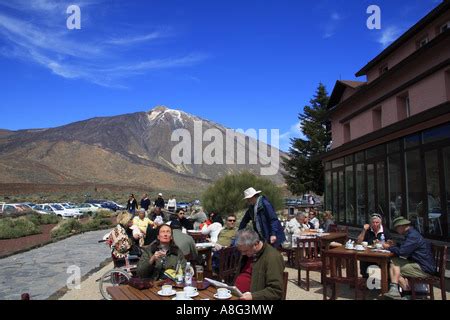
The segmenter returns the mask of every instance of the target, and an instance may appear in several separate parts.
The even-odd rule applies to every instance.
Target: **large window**
[[[385,173],[385,163],[386,162],[382,161],[377,163],[377,169],[376,173],[377,177],[377,205],[375,209],[378,213],[382,214],[382,215],[385,221],[387,218],[386,192]]]
[[[354,222],[355,212],[355,206],[354,201],[355,203],[354,191],[355,191],[354,187],[354,183],[353,166],[347,166],[345,170],[345,191],[346,197],[345,195],[346,201],[346,223],[351,224],[355,223]]]
[[[375,176],[374,165],[372,164],[368,164],[367,167],[367,184],[368,188],[367,192],[369,193],[367,195],[368,199],[368,211],[369,215],[377,211],[375,208]]]
[[[443,217],[441,206],[440,192],[438,158],[438,150],[434,150],[425,153],[426,178],[427,196],[427,203],[426,212],[428,220],[428,233],[432,235],[443,236],[443,227],[442,229],[444,215]]]
[[[365,186],[365,181],[364,164],[357,164],[356,167],[356,186],[357,208],[357,225],[361,226],[361,225],[365,224],[366,220],[366,194],[364,184]]]
[[[406,170],[407,204],[407,215],[409,220],[412,221],[420,233],[424,233],[424,223],[425,209],[424,204],[422,200],[422,187],[423,183],[422,178],[420,167],[421,162],[420,159],[420,150],[416,149],[411,151],[406,152],[405,156],[406,166]]]
[[[338,179],[337,172],[333,172],[332,176],[333,178],[333,204],[332,202],[333,213],[337,213],[338,211]]]
[[[342,223],[345,222],[345,198],[344,179],[344,171],[339,171],[339,217],[338,221]]]
[[[448,148],[443,149],[443,160],[444,166],[445,188],[445,193],[446,197],[445,202],[447,206],[447,221],[448,225],[447,232],[447,237],[450,237],[450,219],[448,215],[450,214],[450,147],[446,147]]]
[[[402,216],[402,193],[401,186],[402,182],[401,177],[401,165],[400,154],[393,154],[388,157],[388,170],[389,192],[389,213],[390,217],[388,218],[389,222],[389,226],[392,230],[392,220],[399,216]]]
[[[325,210],[332,210],[332,190],[331,171],[330,173],[329,171],[325,173]]]

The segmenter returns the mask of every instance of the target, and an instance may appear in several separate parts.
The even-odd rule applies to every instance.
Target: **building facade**
[[[403,216],[411,220],[419,231],[430,239],[450,240],[450,22],[450,1],[445,0],[437,7],[405,33],[359,71],[356,76],[366,76],[367,82],[349,81],[337,81],[330,98],[329,106],[332,136],[332,148],[323,158],[325,169],[325,208],[333,211],[337,223],[361,227],[368,222],[370,213],[382,213],[387,227],[391,228],[394,217]]]

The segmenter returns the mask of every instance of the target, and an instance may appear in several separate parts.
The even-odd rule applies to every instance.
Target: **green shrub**
[[[96,218],[94,219],[90,219],[87,223],[83,224],[83,230],[84,232],[98,230],[112,227],[113,225],[110,219],[104,219]]]
[[[61,219],[61,218],[53,214],[42,214],[36,213],[34,214],[28,215],[27,218],[35,224],[38,225],[58,224]]]
[[[113,217],[114,214],[115,213],[109,210],[98,210],[94,215],[94,219],[109,219]]]
[[[63,220],[56,226],[51,230],[51,237],[53,238],[57,238],[62,237],[81,232],[83,228],[82,224],[77,220],[75,219],[66,219],[68,220]]]
[[[8,218],[0,219],[0,239],[12,239],[21,237],[40,233],[40,228],[35,224],[31,221],[25,217],[21,217],[16,219]]]
[[[245,172],[240,174],[226,176],[220,179],[205,191],[202,197],[202,204],[204,209],[208,212],[216,212],[224,216],[231,213],[237,213],[244,210],[248,207],[247,202],[243,198],[243,191],[249,187],[253,187],[257,190],[262,190],[262,194],[267,197],[274,207],[275,210],[280,210],[284,207],[281,189],[268,179],[262,178],[248,172]]]

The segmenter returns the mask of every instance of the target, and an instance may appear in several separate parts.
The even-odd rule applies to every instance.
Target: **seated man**
[[[182,227],[183,228],[184,228],[187,230],[192,230],[193,228],[193,224],[190,220],[185,217],[185,212],[183,209],[179,209],[176,215],[177,220],[178,220]]]
[[[156,217],[162,217],[159,219],[162,219],[164,223],[168,222],[169,220],[169,219],[168,215],[164,213],[160,207],[155,207],[153,208],[153,212],[150,216],[150,218],[153,222],[154,221],[158,218]]]
[[[390,266],[390,276],[391,282],[389,292],[384,295],[387,298],[396,299],[400,299],[399,284],[404,291],[411,291],[407,279],[404,277],[425,278],[430,277],[436,273],[436,267],[432,251],[431,244],[423,238],[421,234],[411,226],[411,222],[403,217],[399,217],[393,220],[393,225],[397,233],[405,236],[405,241],[402,245],[394,246],[390,243],[386,243],[382,246],[396,255]]]
[[[289,239],[292,243],[292,235],[297,234],[295,235],[301,234],[301,233],[310,229],[310,227],[307,223],[306,214],[302,212],[299,211],[296,216],[296,217],[292,219],[288,222],[286,226],[287,232],[289,235]]]
[[[137,275],[141,278],[147,278],[155,280],[161,280],[166,278],[164,272],[169,269],[177,270],[176,269],[179,262],[184,270],[186,263],[183,253],[175,244],[173,240],[172,230],[169,225],[161,225],[158,229],[158,233],[157,240],[153,242],[150,246],[144,247],[142,255],[137,266]]]
[[[214,252],[212,258],[212,266],[214,271],[218,273],[219,265],[219,257],[221,253],[217,252],[226,247],[230,247],[230,246],[234,245],[237,230],[236,223],[236,217],[233,213],[227,216],[225,227],[221,230],[218,236],[218,240],[213,250]]]
[[[176,246],[182,251],[184,256],[190,255],[192,260],[196,260],[198,256],[198,252],[194,240],[191,236],[186,234],[182,232],[182,226],[178,220],[173,220],[170,224],[171,229],[172,227],[173,238]]]
[[[196,209],[192,214],[192,215],[187,218],[193,222],[193,229],[197,230],[200,229],[200,225],[206,221],[207,220],[207,216],[206,213],[201,210]]]
[[[382,223],[382,219],[381,215],[377,213],[373,213],[371,216],[371,222],[369,226],[369,224],[365,224],[362,231],[358,237],[357,240],[358,243],[366,242],[370,245],[372,245],[376,242],[380,241],[381,242],[387,241],[392,239],[392,238],[388,230],[383,227]],[[361,261],[360,266],[361,276],[368,278],[367,269],[369,266],[374,264],[369,262]]]
[[[239,266],[238,274],[235,280],[235,284],[243,294],[240,300],[281,300],[283,293],[283,274],[285,266],[284,261],[279,251],[261,240],[259,236],[255,231],[245,229],[237,232],[236,244],[238,249],[242,254]]]

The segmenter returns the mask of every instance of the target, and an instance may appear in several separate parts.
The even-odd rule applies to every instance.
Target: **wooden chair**
[[[347,284],[351,287],[355,287],[355,300],[358,300],[358,292],[362,291],[364,300],[365,300],[366,286],[366,279],[358,277],[358,266],[355,252],[334,252],[331,250],[323,252],[322,257],[323,264],[328,263],[327,267],[322,269],[323,296],[323,300],[327,300],[327,290],[328,286],[331,286],[332,290],[331,300],[336,300],[338,293],[337,284]],[[343,273],[344,266],[346,266],[346,273],[344,277]],[[330,274],[325,271],[328,269]]]
[[[218,272],[217,279],[228,284],[232,284],[233,281],[239,266],[240,259],[241,255],[237,247],[227,247],[219,251],[219,267]]]
[[[431,300],[434,300],[434,292],[433,288],[434,284],[439,283],[441,291],[442,300],[446,300],[445,274],[447,258],[447,246],[443,246],[432,244],[433,256],[435,260],[437,271],[436,275],[428,278],[413,278],[407,277],[407,279],[411,288],[412,299],[415,300],[416,298],[415,284],[423,284],[428,285],[428,292],[427,296],[429,295]]]
[[[310,271],[322,271],[322,261],[319,256],[318,251],[320,243],[318,238],[312,238],[304,239],[298,238],[297,241],[296,258],[296,262],[298,270],[298,286],[301,287],[301,271],[302,269],[306,270],[306,290],[309,291],[310,289],[310,279],[309,275]]]
[[[288,272],[284,272],[283,275],[283,291],[282,300],[286,300],[287,294],[288,278],[289,274]]]

